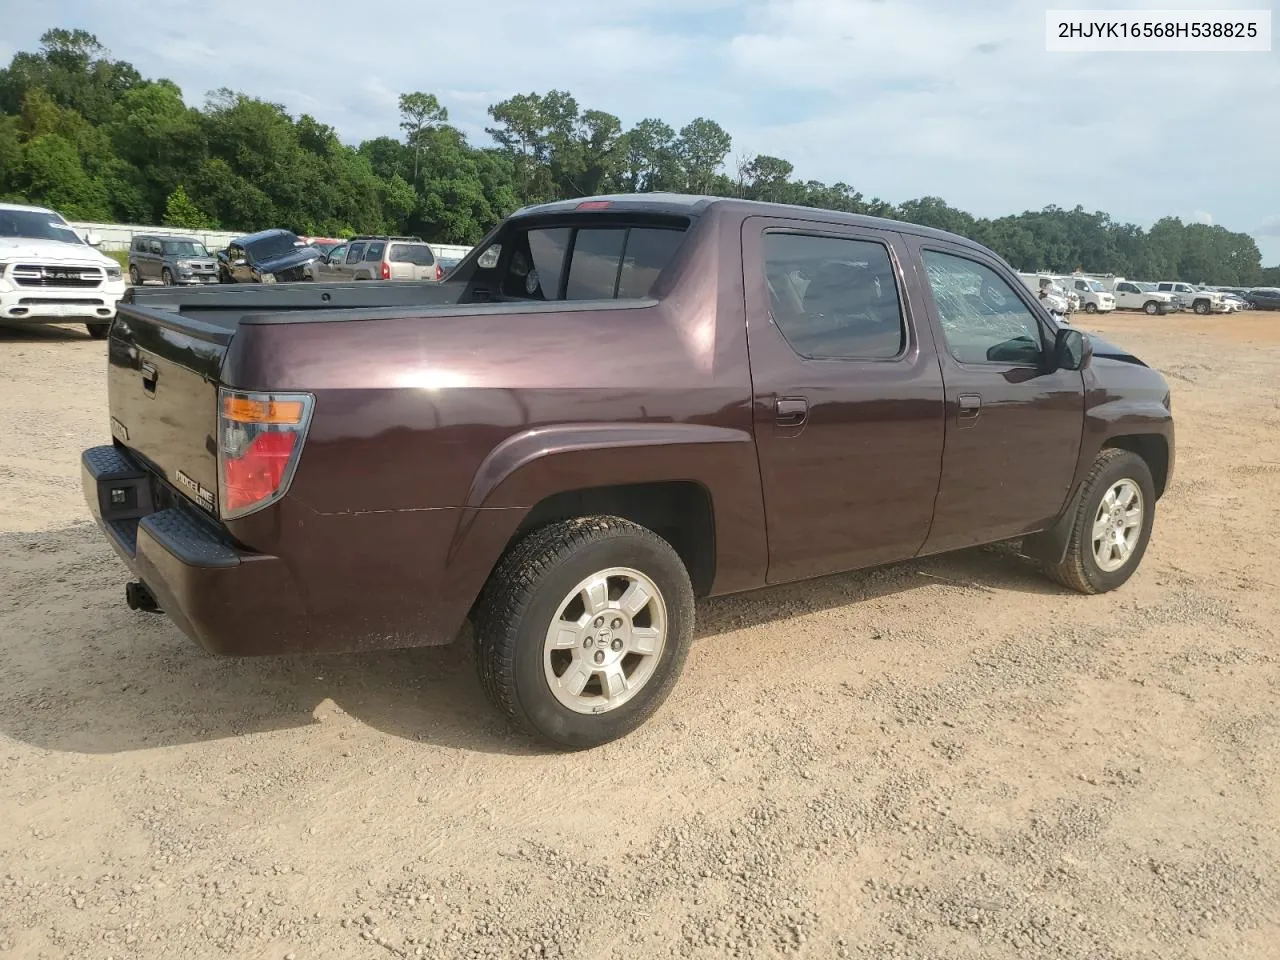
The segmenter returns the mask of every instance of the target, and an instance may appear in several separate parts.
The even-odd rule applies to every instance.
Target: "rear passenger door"
[[[382,241],[375,241],[368,244],[361,264],[356,275],[356,279],[364,279],[377,280],[382,279],[381,266],[383,255],[386,249],[386,243]]]
[[[1049,364],[1055,333],[1024,287],[1000,263],[981,250],[937,240],[912,237],[908,240],[917,256],[914,273],[934,326],[946,391],[946,444],[935,516],[925,552],[938,552],[1014,537],[1046,527],[1064,508],[1075,472],[1084,423],[1084,378],[1080,370],[1051,370]]]
[[[804,221],[751,217],[743,226],[744,274],[756,437],[764,493],[769,550],[768,582],[779,582],[910,558],[918,552],[928,536],[940,474],[944,436],[944,390],[929,326],[904,284],[902,239],[897,233]]]

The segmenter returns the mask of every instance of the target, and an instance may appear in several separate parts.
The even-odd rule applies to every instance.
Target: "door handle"
[[[153,395],[157,385],[158,377],[158,370],[153,364],[144,361],[140,366],[140,371],[143,382],[144,391]]]
[[[979,415],[981,407],[981,399],[980,395],[974,394],[961,394],[958,398],[958,416],[960,420],[975,420]]]
[[[797,426],[803,424],[807,417],[808,408],[807,401],[803,398],[778,398],[775,402],[775,422],[782,426]]]

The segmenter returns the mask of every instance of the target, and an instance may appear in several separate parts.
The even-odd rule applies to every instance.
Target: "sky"
[[[716,120],[734,136],[733,157],[766,153],[789,159],[799,178],[848,183],[865,195],[895,202],[930,194],[979,216],[995,216],[1053,205],[1108,211],[1115,219],[1147,226],[1165,214],[1252,233],[1268,266],[1280,262],[1280,41],[1267,53],[1050,53],[1045,50],[1045,7],[1118,7],[1103,0],[1078,5],[1066,0],[636,0],[486,0],[476,5],[388,0],[356,7],[312,3],[219,5],[171,0],[60,0],[56,5],[0,0],[0,63],[20,49],[36,49],[40,33],[52,26],[86,29],[148,78],[171,78],[194,106],[211,90],[227,86],[311,114],[352,143],[378,135],[398,135],[397,95],[415,89],[437,94],[455,125],[483,144],[487,106],[517,93],[567,88],[584,108],[606,109],[628,126],[648,116],[679,126],[700,115]],[[1276,0],[1197,1],[1184,7],[1273,9]],[[1176,0],[1124,3],[1127,8],[1175,6]]]

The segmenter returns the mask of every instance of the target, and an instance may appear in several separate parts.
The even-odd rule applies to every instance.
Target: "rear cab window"
[[[572,225],[534,225],[513,231],[503,237],[499,255],[482,254],[477,266],[481,269],[497,269],[500,275],[499,290],[504,299],[555,301],[574,300],[646,299],[658,278],[673,258],[688,229],[687,218],[662,218],[661,222],[629,222],[595,217]]]

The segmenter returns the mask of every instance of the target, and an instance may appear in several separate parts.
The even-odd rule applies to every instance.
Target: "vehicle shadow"
[[[0,733],[42,749],[93,754],[110,754],[320,725],[346,736],[352,719],[394,736],[475,752],[534,755],[546,748],[514,730],[485,700],[473,668],[469,631],[450,646],[341,655],[232,659],[210,656],[186,639],[165,617],[128,611],[122,596],[128,574],[90,523],[53,531],[0,535],[0,580],[12,585],[12,602],[0,611]],[[1061,591],[1015,557],[979,550],[699,602],[697,642],[710,642],[716,635],[941,583],[998,593],[1009,589],[1049,595]]]
[[[82,323],[69,322],[65,324],[22,324],[0,323],[0,343],[49,343],[61,341],[92,340]]]

